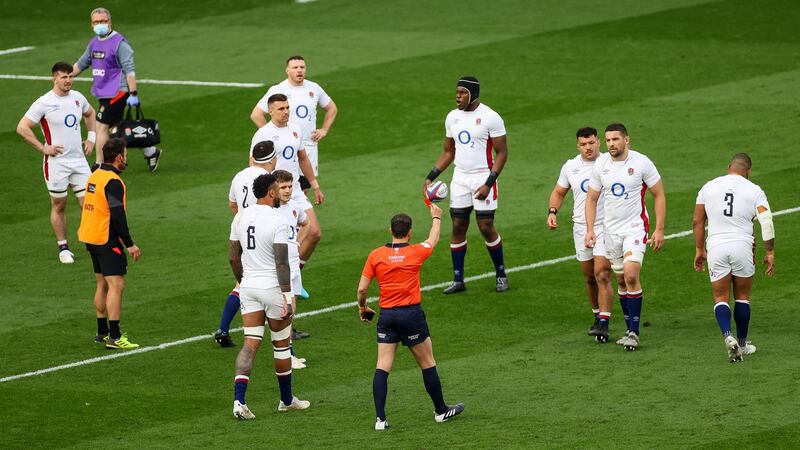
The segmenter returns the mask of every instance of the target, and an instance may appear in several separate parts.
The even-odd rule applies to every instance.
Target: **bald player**
[[[747,341],[750,316],[750,297],[755,271],[753,221],[757,219],[761,226],[761,233],[766,251],[762,264],[766,266],[766,275],[771,277],[774,273],[774,229],[771,210],[764,191],[748,179],[752,165],[751,158],[745,153],[736,153],[727,167],[728,174],[707,182],[698,193],[693,221],[693,230],[696,247],[694,262],[695,272],[703,271],[706,261],[714,299],[714,312],[724,340],[730,362],[742,361],[744,355],[755,353],[756,347]],[[731,286],[735,303],[733,314],[736,325],[736,338],[732,336],[730,300]],[[705,226],[708,222],[708,236],[706,241]]]

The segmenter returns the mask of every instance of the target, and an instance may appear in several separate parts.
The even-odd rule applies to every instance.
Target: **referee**
[[[432,345],[424,312],[421,307],[420,270],[423,263],[431,254],[439,239],[442,211],[437,205],[430,205],[432,224],[427,240],[419,244],[410,244],[412,219],[406,214],[397,214],[391,220],[392,242],[376,249],[371,252],[362,271],[357,293],[360,319],[369,323],[376,312],[366,306],[367,292],[373,278],[377,278],[380,292],[379,301],[381,312],[377,325],[378,359],[373,381],[373,394],[377,417],[375,430],[385,430],[389,425],[386,417],[385,406],[388,388],[388,377],[391,370],[399,341],[408,347],[421,368],[425,387],[435,406],[434,416],[435,422],[444,422],[464,411],[464,405],[460,403],[450,407],[444,402],[441,385],[432,351]]]
[[[103,147],[103,164],[88,178],[78,237],[81,242],[85,243],[92,259],[96,282],[96,290],[94,298],[97,320],[97,331],[96,342],[105,344],[107,349],[133,349],[140,346],[129,341],[126,335],[120,332],[121,303],[125,285],[124,276],[127,271],[126,249],[135,262],[140,258],[140,250],[133,242],[128,228],[126,216],[126,187],[119,175],[127,166],[127,151],[124,140],[112,137]]]

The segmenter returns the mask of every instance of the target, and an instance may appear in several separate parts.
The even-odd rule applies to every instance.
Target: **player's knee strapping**
[[[270,331],[272,341],[273,341],[274,358],[277,359],[283,360],[291,358],[291,346],[278,346],[274,344],[276,342],[287,340],[291,335],[291,326],[288,326],[282,330],[276,332],[271,330]]]
[[[280,347],[273,345],[273,349],[274,359],[282,360],[286,360],[291,358],[291,347],[289,346],[284,347]]]
[[[245,338],[250,339],[254,339],[260,341],[263,339],[264,332],[265,328],[264,326],[258,326],[254,327],[243,327]]]
[[[623,258],[611,258],[610,261],[612,270],[617,274],[623,274],[624,272],[624,262]]]
[[[495,210],[478,210],[480,211],[476,211],[476,218],[479,219],[493,219],[495,215]]]
[[[628,263],[636,263],[640,265],[641,266],[643,262],[643,257],[645,256],[641,253],[635,251],[630,254],[625,256],[623,260],[623,264]]]

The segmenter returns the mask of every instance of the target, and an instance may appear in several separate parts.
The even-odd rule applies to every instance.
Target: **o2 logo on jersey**
[[[302,119],[308,117],[309,113],[309,108],[304,105],[298,105],[295,111],[296,116]]]
[[[587,193],[588,193],[588,188],[589,178],[585,179],[580,183],[580,188],[582,192]]]
[[[611,185],[611,189],[610,189],[612,194],[617,197],[621,197],[625,196],[626,192],[625,190],[625,186],[621,183],[616,182]]]
[[[291,146],[287,146],[283,149],[282,153],[282,156],[287,160],[293,160],[296,154],[295,149]]]
[[[77,127],[78,119],[76,115],[72,114],[67,114],[64,119],[64,123],[66,127],[71,128],[77,129]]]
[[[466,130],[462,130],[464,131],[459,132],[457,136],[460,143],[465,145],[470,143],[471,141],[471,137],[470,133]]]

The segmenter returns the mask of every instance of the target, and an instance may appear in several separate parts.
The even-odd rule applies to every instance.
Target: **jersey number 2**
[[[733,205],[734,197],[733,193],[727,193],[726,192],[724,201],[726,202],[727,206],[727,208],[723,211],[723,215],[728,217],[732,217],[733,215]]]
[[[243,208],[247,208],[249,206],[247,203],[247,198],[249,191],[248,186],[243,186],[243,189],[244,197],[242,201],[242,206]]]
[[[256,248],[255,237],[255,227],[250,225],[247,229],[247,241],[246,248],[250,250],[252,250]]]

